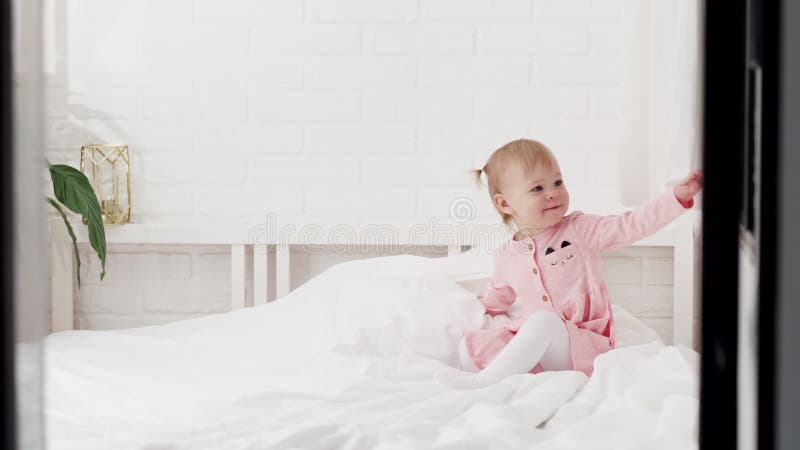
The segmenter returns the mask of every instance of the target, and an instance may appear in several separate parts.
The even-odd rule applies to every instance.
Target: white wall
[[[409,223],[448,218],[450,202],[459,197],[473,197],[480,222],[497,223],[486,192],[474,189],[465,170],[507,141],[521,137],[537,138],[551,147],[559,158],[575,209],[599,213],[620,212],[618,172],[621,84],[620,30],[622,14],[620,1],[530,0],[481,1],[450,0],[228,0],[73,0],[55,5],[52,74],[49,80],[47,147],[51,161],[77,165],[80,145],[89,142],[120,142],[130,144],[133,161],[133,222],[252,223],[271,213],[290,221]],[[168,320],[226,309],[224,272],[229,269],[221,248],[125,248],[110,246],[107,280],[99,284],[92,265],[84,274],[85,288],[79,294],[77,327],[102,328]],[[664,296],[663,272],[668,256],[654,250],[652,254],[622,254],[610,260],[609,280],[621,298]],[[185,300],[171,301],[174,286],[188,286]],[[83,254],[90,266],[96,257]]]

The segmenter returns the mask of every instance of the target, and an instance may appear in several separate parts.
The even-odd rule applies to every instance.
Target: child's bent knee
[[[536,327],[546,327],[555,330],[565,327],[564,321],[555,314],[555,313],[547,311],[535,311],[527,318],[523,326]]]
[[[539,322],[547,322],[558,323],[563,321],[555,313],[547,311],[535,311],[530,314],[526,320],[526,322],[530,321]]]

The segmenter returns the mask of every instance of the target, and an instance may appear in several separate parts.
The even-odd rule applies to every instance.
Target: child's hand
[[[495,312],[488,310],[484,305],[484,310],[486,315],[487,314],[492,317],[494,317],[499,315],[503,315],[506,313],[499,312]],[[476,295],[476,299],[480,301],[481,301],[483,297],[483,293],[479,293],[477,294]]]
[[[702,188],[702,184],[703,172],[699,170],[694,170],[686,178],[672,188],[677,199],[683,203],[688,203]]]

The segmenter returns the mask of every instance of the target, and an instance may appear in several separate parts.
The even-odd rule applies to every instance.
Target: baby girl
[[[512,374],[553,370],[579,370],[590,376],[593,370],[594,357],[615,347],[615,330],[609,293],[602,276],[601,252],[629,245],[659,230],[694,205],[694,197],[701,189],[702,171],[692,171],[687,178],[636,209],[619,215],[601,216],[575,211],[568,214],[569,194],[557,160],[546,146],[534,140],[519,139],[497,149],[482,168],[475,173],[478,180],[485,173],[492,202],[505,225],[515,233],[494,255],[494,276],[478,297],[493,320],[488,328],[466,331],[460,343],[461,368],[466,371],[444,376],[443,382],[455,388],[479,388],[495,383]],[[518,313],[513,319],[505,314],[516,300]]]

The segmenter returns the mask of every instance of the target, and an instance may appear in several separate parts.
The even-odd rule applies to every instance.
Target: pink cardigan
[[[613,348],[615,344],[615,331],[609,294],[602,275],[601,252],[626,246],[654,233],[675,219],[694,204],[693,199],[681,204],[670,189],[636,209],[619,215],[601,216],[575,211],[565,216],[556,224],[537,235],[519,241],[510,239],[502,245],[494,255],[495,274],[480,297],[489,315],[494,316],[488,328],[466,331],[464,335],[470,355],[478,368],[483,369],[511,339],[524,321],[532,312],[541,310],[553,312],[565,321],[569,333],[571,357],[574,369],[592,375],[594,357]],[[523,304],[517,306],[522,313],[513,319],[505,314],[515,300]],[[541,365],[536,365],[530,373],[542,372]]]

